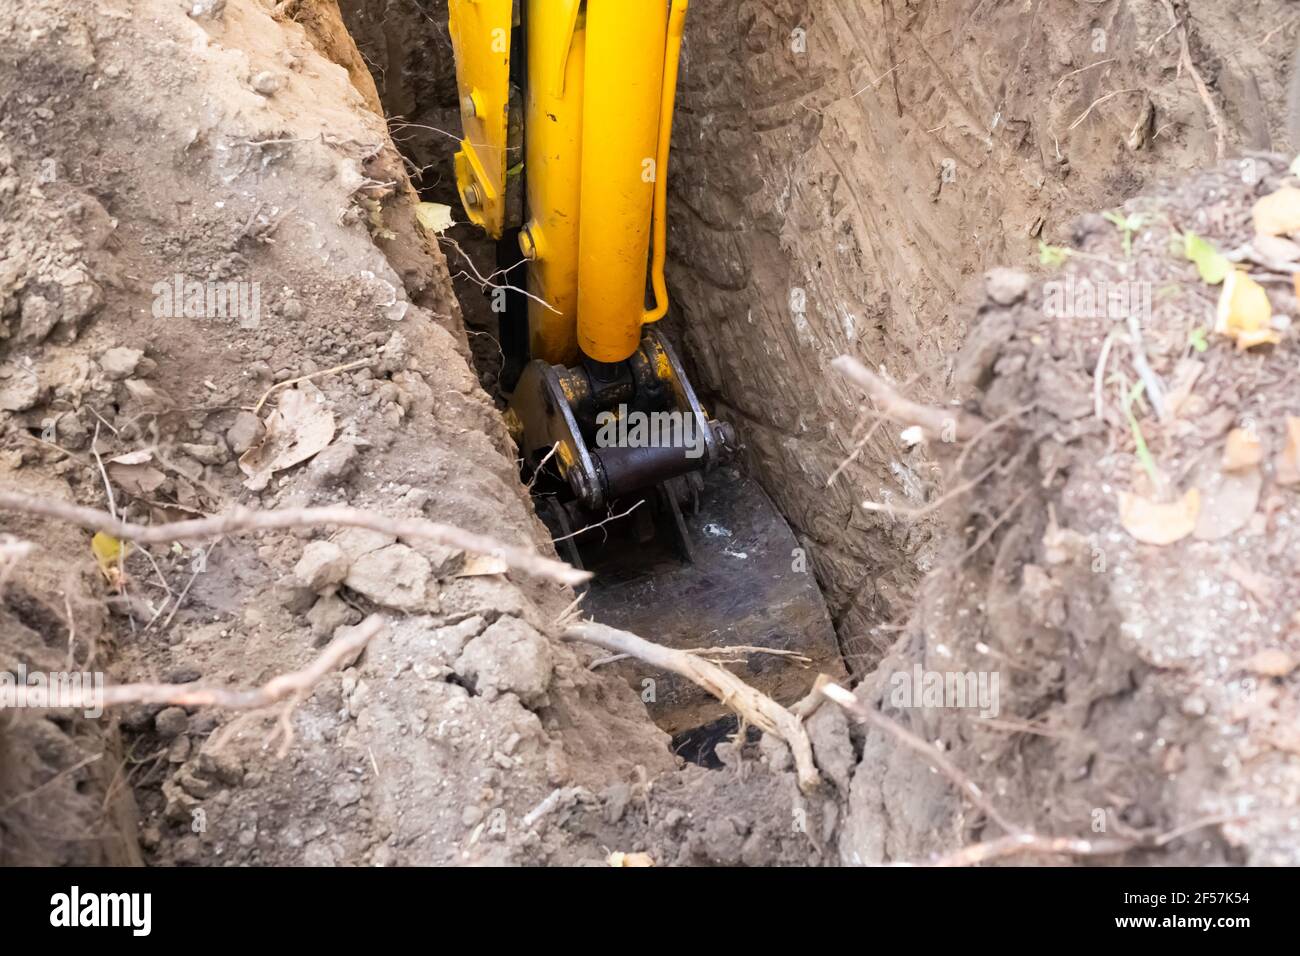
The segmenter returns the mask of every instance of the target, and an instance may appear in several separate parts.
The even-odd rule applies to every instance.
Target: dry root
[[[0,511],[19,512],[62,520],[124,540],[148,543],[207,538],[246,530],[268,530],[329,525],[361,527],[402,537],[426,540],[451,548],[497,557],[516,570],[563,584],[576,585],[590,578],[590,573],[576,569],[563,562],[543,557],[531,551],[453,526],[421,519],[392,517],[346,506],[332,506],[261,511],[239,507],[214,517],[147,526],[120,521],[107,513],[68,502],[0,491]]]
[[[695,654],[652,643],[630,633],[592,622],[570,626],[562,635],[565,640],[591,644],[618,654],[625,654],[684,677],[706,690],[750,724],[785,741],[792,753],[800,789],[808,793],[820,786],[820,777],[814,762],[810,739],[798,717],[724,668]]]

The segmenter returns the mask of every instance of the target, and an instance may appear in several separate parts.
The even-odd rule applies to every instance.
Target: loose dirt
[[[1296,862],[1300,751],[1295,744],[1297,632],[1295,491],[1276,472],[1295,392],[1295,333],[1246,353],[1211,333],[1215,297],[1173,241],[1189,229],[1227,252],[1251,240],[1250,207],[1285,181],[1288,158],[1245,151],[1289,149],[1285,103],[1295,26],[1287,3],[1180,3],[1191,55],[1221,122],[1227,163],[1215,167],[1218,138],[1162,4],[812,3],[697,1],[688,34],[672,176],[672,279],[677,331],[713,404],[741,428],[747,468],[786,513],[825,588],[861,699],[943,751],[1015,825],[1046,835],[1127,840],[1129,862]],[[0,485],[157,524],[244,505],[267,508],[340,503],[445,522],[550,553],[493,397],[491,317],[460,253],[490,262],[465,226],[433,239],[413,221],[417,198],[449,199],[456,97],[442,4],[237,0],[34,0],[0,10]],[[3,513],[0,668],[107,670],[110,679],[253,686],[310,662],[330,639],[374,611],[389,617],[388,631],[292,709],[252,714],[141,705],[98,719],[29,710],[0,712],[0,861],[190,864],[604,863],[617,850],[668,863],[849,864],[923,859],[1002,835],[922,753],[824,703],[807,721],[824,784],[801,794],[785,746],[770,737],[719,746],[720,770],[682,764],[627,679],[590,663],[602,653],[557,640],[572,593],[420,542],[325,528],[134,548],[102,566],[80,528]],[[1124,401],[1140,372],[1115,340],[1094,389],[1110,320],[1064,322],[1044,312],[1047,283],[1070,277],[1144,283],[1156,291],[1143,340],[1152,373],[1173,389],[1200,363],[1172,419]],[[839,353],[855,355],[918,401],[959,402],[997,426],[973,446],[909,445],[828,367]],[[1173,489],[1198,488],[1228,532],[1159,546],[1137,543],[1121,525],[1117,492],[1153,494],[1147,454]],[[1000,675],[998,714],[899,706],[890,694],[914,668]],[[1267,457],[1243,489],[1216,470],[1230,428],[1257,434]],[[227,316],[187,304],[186,283],[235,283]],[[1096,213],[1122,205],[1143,224],[1129,234]],[[1289,284],[1271,283],[1274,312],[1298,313]],[[262,488],[244,465],[278,463]],[[1066,251],[1037,266],[1039,239]],[[998,262],[1033,273],[981,278]],[[948,493],[921,521],[903,515]]]

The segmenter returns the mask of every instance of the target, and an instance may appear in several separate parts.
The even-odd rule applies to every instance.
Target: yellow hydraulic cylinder
[[[666,255],[668,167],[679,61],[688,0],[673,0],[669,19],[667,48],[661,97],[653,213],[653,246],[651,270],[651,279],[656,306],[642,317],[643,323],[656,322],[668,312],[669,302],[664,272]]]
[[[532,358],[569,366],[578,360],[577,319],[578,315],[580,192],[582,162],[585,30],[578,0],[527,0],[528,74],[525,122],[525,161],[528,207],[532,218],[520,235],[521,252],[531,260],[528,271],[530,345]]]
[[[580,206],[577,343],[588,357],[601,362],[620,362],[630,357],[640,345],[645,299],[650,233],[656,181],[665,172],[657,168],[668,21],[664,0],[587,0]]]

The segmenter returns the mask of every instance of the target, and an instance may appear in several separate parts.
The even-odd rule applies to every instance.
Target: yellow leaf
[[[1262,344],[1275,344],[1280,341],[1280,334],[1271,327],[1272,314],[1270,303],[1264,288],[1244,273],[1232,270],[1224,279],[1218,307],[1215,331],[1234,339],[1239,349],[1245,349]]]
[[[120,560],[125,558],[128,547],[124,542],[102,532],[97,532],[93,537],[91,543],[92,551],[101,569],[106,575],[117,568]]]
[[[1190,535],[1195,528],[1200,509],[1200,492],[1192,487],[1180,500],[1169,503],[1160,503],[1129,492],[1119,491],[1119,508],[1121,525],[1139,542],[1156,545],[1167,545]]]
[[[1300,231],[1300,190],[1292,187],[1283,187],[1275,192],[1258,200],[1251,211],[1256,232],[1268,236],[1287,235]]]
[[[1233,472],[1247,469],[1259,464],[1263,456],[1262,445],[1258,437],[1246,429],[1234,428],[1228,434],[1222,460],[1222,470]]]
[[[650,855],[644,852],[632,853],[625,853],[618,850],[610,854],[607,860],[608,865],[612,867],[654,867],[654,862]]]

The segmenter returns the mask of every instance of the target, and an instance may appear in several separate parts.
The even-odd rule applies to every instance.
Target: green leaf
[[[1205,328],[1201,327],[1193,330],[1189,335],[1189,343],[1196,352],[1203,353],[1208,349],[1207,332]]]
[[[1070,255],[1070,249],[1063,247],[1049,245],[1039,239],[1039,261],[1041,265],[1054,267],[1062,265]]]
[[[1189,231],[1184,234],[1184,254],[1186,258],[1196,264],[1201,279],[1208,284],[1215,285],[1221,283],[1232,269],[1231,263],[1206,240]]]
[[[1123,232],[1123,247],[1126,257],[1132,256],[1132,236],[1146,224],[1146,217],[1140,214],[1125,216],[1115,212],[1107,212],[1103,214],[1105,219],[1113,224]]]

